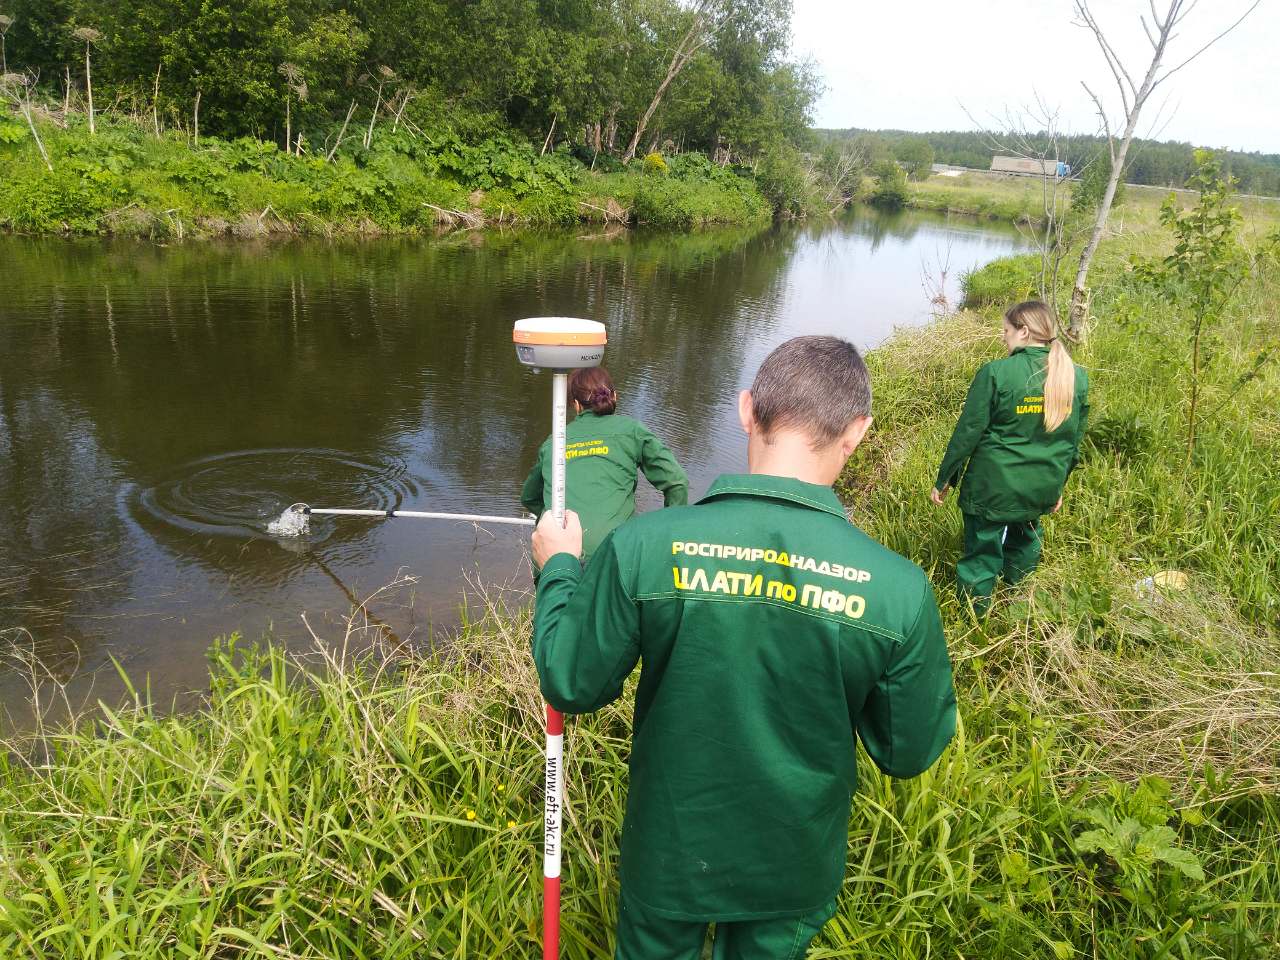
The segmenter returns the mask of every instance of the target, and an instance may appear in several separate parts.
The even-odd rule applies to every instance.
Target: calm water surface
[[[213,638],[233,632],[308,646],[310,630],[339,641],[350,606],[402,575],[417,579],[375,596],[367,609],[401,639],[422,643],[434,627],[455,624],[463,598],[481,584],[518,593],[528,588],[527,530],[425,521],[316,521],[305,541],[278,541],[265,528],[289,503],[519,515],[518,488],[549,428],[549,378],[530,375],[515,360],[509,330],[520,316],[564,314],[599,319],[610,328],[606,362],[622,392],[621,410],[642,419],[669,444],[690,473],[694,498],[720,473],[745,467],[734,401],[770,348],[798,333],[833,333],[871,348],[898,326],[925,322],[931,314],[923,277],[947,265],[952,298],[961,272],[1023,246],[1013,229],[925,214],[860,212],[831,223],[756,233],[721,231],[687,236],[459,235],[440,241],[157,246],[0,238],[0,644],[33,655],[79,698],[119,696],[112,656],[162,703],[205,686],[205,652]],[[0,711],[17,721],[29,709],[21,672],[7,659],[0,666]],[[659,503],[646,487],[643,505]]]

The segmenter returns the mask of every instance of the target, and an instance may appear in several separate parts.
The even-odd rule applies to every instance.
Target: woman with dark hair
[[[636,514],[635,498],[639,471],[664,495],[665,507],[687,504],[688,478],[669,449],[640,422],[616,412],[618,395],[610,376],[603,367],[578,369],[569,377],[568,396],[576,415],[566,430],[566,506],[580,514],[583,531],[583,559],[584,565],[606,535]],[[551,438],[540,447],[538,459],[524,484],[521,497],[524,507],[539,517],[548,507],[551,497]]]

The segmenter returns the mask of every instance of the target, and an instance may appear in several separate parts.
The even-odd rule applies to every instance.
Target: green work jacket
[[[616,699],[637,661],[642,662],[634,709],[629,791],[621,840],[620,871],[625,894],[660,916],[691,921],[728,921],[796,915],[813,911],[836,895],[844,876],[851,798],[857,783],[856,744],[859,738],[876,764],[892,777],[915,777],[934,762],[955,731],[955,704],[950,663],[932,587],[920,568],[869,538],[849,522],[831,488],[771,475],[725,475],[697,505],[648,513],[613,531],[584,572],[575,557],[561,553],[548,560],[538,584],[533,649],[544,698],[569,714],[593,711]]]
[[[1069,474],[1077,464],[1088,415],[1088,379],[1084,368],[1076,365],[1075,392],[1070,415],[1053,433],[1046,432],[1043,421],[1043,388],[1049,347],[1016,348],[1009,356],[986,363],[975,376],[936,478],[936,489],[957,485],[963,472],[959,501],[961,511],[994,522],[1015,522],[1032,520],[1050,511],[1061,496]]]
[[[566,426],[566,506],[579,514],[583,528],[584,561],[590,558],[606,535],[636,514],[636,493],[639,471],[664,495],[665,506],[685,505],[688,500],[688,478],[669,449],[639,421],[621,414],[598,415],[585,410]],[[525,508],[539,517],[551,504],[551,439],[546,440],[540,449],[538,459],[523,485],[521,500]]]

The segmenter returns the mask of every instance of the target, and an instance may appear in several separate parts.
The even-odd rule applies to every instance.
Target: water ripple
[[[241,538],[266,537],[268,525],[289,505],[303,499],[316,505],[386,509],[394,509],[419,494],[419,487],[403,462],[392,457],[371,461],[358,459],[336,450],[317,448],[273,448],[238,451],[204,458],[184,465],[165,481],[149,488],[125,487],[124,500],[131,510],[190,533]],[[312,540],[325,535],[328,528],[319,524],[312,532]]]

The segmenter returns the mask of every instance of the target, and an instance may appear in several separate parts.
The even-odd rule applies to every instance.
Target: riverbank
[[[1005,262],[981,272],[993,306],[897,337],[870,355],[878,421],[839,487],[858,525],[927,568],[937,586],[955,664],[963,730],[935,769],[917,781],[890,782],[863,763],[864,782],[850,821],[850,863],[839,912],[809,956],[1056,958],[1273,957],[1280,946],[1279,691],[1273,669],[1280,651],[1280,481],[1273,468],[1280,451],[1280,371],[1271,363],[1233,395],[1239,371],[1277,336],[1277,273],[1260,271],[1234,302],[1207,389],[1212,418],[1190,469],[1182,462],[1181,332],[1127,275],[1128,257],[1164,248],[1163,236],[1130,228],[1107,241],[1098,259],[1091,335],[1076,355],[1092,372],[1091,438],[1062,513],[1046,522],[1046,564],[1027,587],[1000,596],[990,620],[976,625],[955,599],[952,574],[961,536],[954,505],[937,511],[925,495],[974,368],[997,353],[1001,273],[1008,298],[1027,280]],[[529,611],[482,608],[436,657],[378,654],[362,662],[310,659],[304,684],[276,651],[219,649],[212,658],[211,701],[200,713],[170,718],[139,705],[49,741],[12,745],[0,770],[0,941],[5,956],[126,956],[381,957],[534,955],[539,934],[540,711],[528,651]],[[630,697],[570,726],[564,956],[577,959],[607,955],[616,893],[616,846],[625,789]],[[1187,574],[1187,590],[1154,592],[1135,585],[1166,569]]]
[[[48,163],[26,124],[0,113],[0,229],[23,234],[103,235],[168,240],[224,236],[248,238],[276,235],[332,237],[433,233],[458,228],[600,224],[692,229],[714,224],[767,224],[774,213],[749,171],[715,165],[698,153],[638,160],[625,170],[604,173],[563,150],[544,153],[517,137],[495,137],[467,144],[450,134],[429,137],[404,131],[383,131],[364,148],[345,147],[332,155],[287,153],[269,142],[246,138],[226,142],[205,136],[197,145],[178,133],[155,134],[142,124],[127,120],[101,120],[94,136],[73,116],[65,126],[50,122],[36,124]]]

